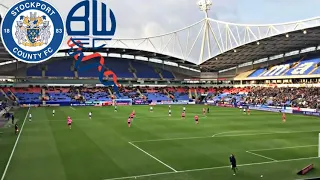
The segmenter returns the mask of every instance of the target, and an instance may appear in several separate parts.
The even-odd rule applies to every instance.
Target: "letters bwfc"
[[[117,77],[115,73],[111,70],[107,70],[104,58],[100,53],[94,53],[88,56],[84,56],[83,50],[84,51],[89,48],[95,51],[97,51],[105,46],[105,44],[95,48],[95,41],[110,40],[115,33],[116,29],[116,22],[115,17],[112,11],[110,10],[111,29],[107,31],[107,7],[105,3],[101,3],[101,30],[98,30],[98,19],[97,0],[92,0],[91,3],[92,12],[92,16],[90,20],[90,1],[84,1],[80,2],[73,7],[67,16],[66,27],[68,35],[73,37],[69,39],[67,43],[70,48],[68,54],[73,57],[76,61],[75,68],[79,71],[83,71],[87,70],[91,68],[97,68],[97,74],[102,84],[106,86],[113,86],[114,91],[119,95],[118,88],[120,85],[117,81]],[[72,30],[71,26],[72,22],[80,22],[84,23],[84,30]],[[74,14],[79,8],[84,8],[84,16],[74,16]],[[100,61],[96,63],[96,61],[89,65],[84,65],[80,63],[82,62],[91,60],[93,61],[98,59]],[[102,78],[112,76],[112,81],[104,81]],[[90,24],[92,30],[90,33]],[[85,45],[89,45],[89,47],[84,47]]]

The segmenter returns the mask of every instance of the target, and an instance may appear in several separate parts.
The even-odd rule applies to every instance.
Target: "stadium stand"
[[[289,87],[284,87],[280,88],[276,87],[264,87],[245,87],[241,88],[231,87],[226,87],[204,88],[200,87],[196,88],[182,87],[122,87],[119,99],[144,99],[143,96],[145,96],[146,100],[157,101],[182,100],[189,100],[188,90],[195,91],[192,94],[193,97],[199,97],[200,94],[206,94],[206,101],[224,102],[233,103],[246,102],[252,104],[280,106],[288,106],[306,108],[320,108],[320,89],[316,87],[301,87],[297,88]],[[28,88],[1,88],[6,95],[11,96],[12,94],[17,97],[20,103],[41,103],[43,100],[52,103],[82,101],[111,101],[113,95],[109,93],[109,87],[99,87],[89,88],[81,87],[77,88],[73,87],[45,87],[46,91],[45,98],[41,99],[41,87],[30,87]]]
[[[307,75],[320,74],[319,68],[320,58],[310,58],[308,59],[302,59],[298,60],[296,59],[290,60],[284,63],[266,68],[262,68],[258,69],[251,74],[250,73],[249,78],[262,77],[286,76],[292,76]]]
[[[41,66],[39,65],[35,65],[30,67],[27,69],[27,76],[31,76],[40,77],[42,76],[42,71],[40,69]]]
[[[3,88],[3,90],[8,96],[12,96],[12,95],[16,97],[20,103],[40,103],[41,101],[41,88]]]
[[[158,79],[160,78],[159,74],[157,74],[154,68],[147,64],[141,62],[135,61],[133,61],[131,62],[133,67],[135,68],[137,77],[140,78],[154,78]]]
[[[162,70],[161,74],[162,73],[163,78],[168,79],[174,79],[174,77],[172,73],[172,72],[166,70]]]
[[[157,73],[155,68],[150,65],[143,62],[136,61],[132,61],[128,59],[114,58],[105,58],[106,67],[114,72],[120,78],[151,78],[158,79],[162,78],[167,79],[174,79],[173,73],[167,70],[158,70],[161,72]],[[76,77],[73,66],[74,62],[72,59],[67,59],[65,60],[54,60],[44,64],[45,74],[46,77]],[[89,61],[81,62],[79,67],[79,71],[77,71],[77,76],[81,78],[84,77],[96,77],[100,75],[95,64],[99,64],[99,59],[93,59]],[[42,65],[31,66],[31,67],[27,68],[27,76],[35,76],[42,77],[42,71],[41,69]],[[135,71],[137,77],[133,76]],[[134,72],[130,71],[131,68]]]
[[[130,66],[129,65],[129,60],[125,59],[113,58],[109,58],[107,61],[107,67],[111,70],[116,73],[118,77],[127,78],[134,78],[133,73],[129,71]]]
[[[58,61],[52,61],[46,64],[47,70],[45,73],[45,76],[50,77],[75,77],[75,75],[73,71],[71,71],[71,67],[73,63],[73,61],[69,60],[60,60]]]
[[[273,88],[261,87],[257,87],[252,89],[252,90],[248,95],[246,99],[249,102],[255,104],[260,104],[280,106],[283,105],[304,108],[319,108],[320,106],[320,88],[306,87],[294,88],[290,87],[284,88],[271,87]]]

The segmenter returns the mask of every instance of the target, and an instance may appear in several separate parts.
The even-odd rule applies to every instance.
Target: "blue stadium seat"
[[[38,98],[42,95],[39,93],[15,93],[15,95],[19,100],[20,103],[24,103],[28,104],[32,102],[36,102],[38,103],[42,101]]]
[[[133,73],[129,71],[129,60],[125,59],[115,58],[107,58],[105,59],[106,65],[106,67],[113,71],[118,77],[127,78],[134,78]]]
[[[312,73],[313,74],[320,74],[320,66]]]
[[[78,71],[78,76],[81,77],[98,77],[100,73],[99,73],[98,69],[98,65],[92,66],[95,64],[99,64],[99,59],[90,59],[92,60],[85,61],[80,63],[80,67]],[[91,66],[91,68],[87,69],[88,68],[85,68],[89,66]]]
[[[308,58],[303,60],[297,59],[293,59],[281,64],[273,66],[266,70],[266,68],[262,68],[258,69],[249,76],[250,77],[264,77],[283,76],[291,76],[296,75],[294,76],[300,75],[319,74],[319,70],[315,68],[318,63],[320,63],[320,58]]]
[[[147,100],[160,101],[166,101],[171,99],[167,97],[168,96],[160,93],[144,93],[144,95],[149,99]]]
[[[138,78],[155,78],[159,79],[160,77],[158,73],[156,73],[154,68],[145,63],[136,61],[131,61],[132,65],[136,70],[137,71],[136,74]]]
[[[105,57],[105,67],[109,69],[114,72],[117,76],[117,77],[124,78],[134,78],[133,73],[129,71],[129,61],[125,59],[115,58],[109,58]],[[82,70],[78,71],[78,76],[81,77],[98,77],[100,74],[98,70],[98,67],[93,64],[100,64],[100,59],[98,58],[94,59],[92,59],[88,61],[82,62],[80,65],[80,69],[83,68],[90,66],[92,67],[90,69]]]
[[[248,76],[251,77],[257,77],[261,74],[267,69],[265,68],[260,68],[262,69],[258,69],[255,71],[250,75]]]
[[[82,93],[82,94],[86,100],[87,101],[111,101],[112,99],[108,97],[108,93],[104,92],[97,92],[93,93]]]
[[[27,76],[42,76],[42,73],[40,69],[39,70],[39,65],[37,65],[27,68]]]
[[[315,65],[320,62],[320,59],[311,59],[309,60],[305,60],[299,63],[295,68],[291,68],[285,75],[287,76],[294,75],[307,75],[313,70]]]
[[[162,74],[163,78],[170,79],[174,79],[174,77],[172,73],[172,72],[166,70],[162,70]]]
[[[67,102],[69,101],[70,103],[71,99],[71,95],[68,93],[48,93],[49,97],[49,100],[46,102]]]
[[[189,100],[189,97],[187,93],[183,93],[175,92],[174,95],[175,99],[178,100]]]
[[[71,68],[73,61],[68,59],[69,60],[65,60],[53,61],[46,64],[48,67],[48,68],[45,75],[48,77],[74,77],[74,73],[75,72],[71,71]]]

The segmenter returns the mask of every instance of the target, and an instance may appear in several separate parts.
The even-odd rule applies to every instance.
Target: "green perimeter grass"
[[[168,106],[155,106],[152,113],[148,111],[148,106],[128,106],[118,107],[118,112],[114,112],[112,107],[66,107],[30,108],[33,118],[32,122],[26,122],[6,173],[5,180],[21,180],[25,179],[40,180],[99,180],[126,177],[126,179],[179,180],[236,179],[240,180],[259,179],[262,174],[264,179],[281,180],[302,178],[296,175],[298,170],[311,163],[315,164],[315,169],[304,177],[320,176],[320,163],[318,158],[309,158],[318,156],[318,128],[320,124],[319,118],[303,116],[287,115],[287,123],[282,123],[281,114],[257,111],[252,111],[250,116],[244,114],[237,109],[212,107],[210,113],[205,118],[201,113],[203,106],[197,105],[188,105],[185,121],[180,118],[182,106],[172,106],[172,117],[168,117]],[[0,136],[0,175],[5,168],[17,136],[13,134],[13,128],[2,128]],[[240,171],[235,177],[230,169],[228,159],[231,153],[235,154]],[[127,117],[134,108],[137,114],[131,128],[127,128]],[[20,125],[21,125],[28,109],[21,109],[15,113]],[[66,116],[71,116],[73,120],[72,130],[67,129]],[[193,118],[196,113],[200,116],[200,123],[195,125]],[[88,115],[89,111],[93,111],[93,119],[89,120]],[[55,118],[51,115],[54,108],[56,112]]]

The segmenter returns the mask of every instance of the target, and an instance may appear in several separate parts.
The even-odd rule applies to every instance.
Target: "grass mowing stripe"
[[[221,169],[226,168],[230,168],[230,166],[222,166],[218,167],[205,168],[197,169],[185,170],[174,172],[166,172],[150,174],[141,175],[133,176],[121,177],[117,178],[103,179],[104,180],[117,180],[130,179],[142,177],[146,177],[162,175],[173,174],[179,173],[192,172],[208,170]],[[237,165],[239,167],[250,166],[255,165],[259,165],[276,163],[289,162],[293,161],[306,160],[320,158],[318,157],[310,157],[306,158],[303,158],[291,159],[275,161],[269,161],[257,163],[253,163]]]
[[[298,148],[311,147],[315,147],[319,145],[307,145],[303,146],[296,146],[288,147],[276,148],[262,149],[248,150],[252,152],[259,151],[266,151],[270,150],[285,149],[291,149]]]
[[[4,180],[5,176],[9,166],[14,153],[18,142],[24,126],[26,120],[30,110],[30,107],[29,107],[25,117],[23,123],[21,127],[20,133],[19,133],[14,145],[11,153],[7,163],[1,179],[2,180]]]
[[[211,136],[207,136],[189,137],[176,138],[158,139],[144,140],[130,141],[133,143],[153,142],[162,141],[168,141],[181,140],[198,139],[212,138],[229,137],[249,136],[264,135],[282,134],[287,134],[302,133],[306,133],[319,132],[319,130],[310,130],[308,131],[296,131],[278,132],[271,132],[261,133],[243,134],[236,134],[226,135],[216,136],[218,135]]]
[[[274,159],[269,157],[265,156],[255,153],[248,151],[246,151],[247,153],[257,156],[270,160],[274,161],[278,161]]]
[[[130,142],[128,143],[133,146],[139,150],[146,154],[157,161],[164,165],[175,172],[179,172],[173,168],[160,160],[150,154],[137,146],[134,144]]]

